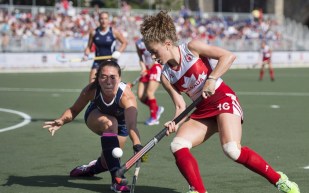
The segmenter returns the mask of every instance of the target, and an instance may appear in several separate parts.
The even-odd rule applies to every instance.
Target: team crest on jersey
[[[112,40],[111,36],[107,36],[106,39],[107,42],[111,42]]]
[[[191,73],[191,76],[189,77],[184,76],[184,84],[181,86],[188,91],[189,91],[195,88],[204,82],[206,78],[206,74],[203,72],[201,75],[200,73],[197,79],[196,78],[193,73],[192,75]]]
[[[191,54],[186,54],[185,58],[187,62],[188,62],[192,61],[193,57],[193,55]]]

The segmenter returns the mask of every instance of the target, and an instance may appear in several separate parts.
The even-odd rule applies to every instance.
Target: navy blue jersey
[[[96,47],[95,55],[98,56],[107,56],[112,55],[112,54],[115,50],[116,43],[116,39],[113,34],[111,26],[106,32],[102,32],[99,26],[97,29],[96,27],[95,33],[93,39],[93,41]]]
[[[93,99],[87,108],[87,109],[84,116],[85,122],[87,122],[87,119],[92,110],[97,109],[103,114],[109,115],[114,117],[117,119],[118,125],[118,135],[125,136],[129,135],[125,124],[124,108],[120,107],[120,101],[123,93],[126,87],[126,83],[121,82],[119,86],[115,97],[108,105],[104,100],[99,86],[96,91],[94,101]]]

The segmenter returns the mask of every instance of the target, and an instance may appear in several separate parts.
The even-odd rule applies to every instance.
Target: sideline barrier
[[[0,72],[33,72],[56,71],[89,71],[93,61],[81,62],[62,63],[56,60],[56,56],[62,53],[2,53],[0,56]],[[298,52],[273,52],[272,62],[274,68],[287,67],[309,67],[309,51],[300,51]],[[251,68],[255,65],[259,64],[260,60],[260,54],[257,52],[233,52],[237,57],[231,68]],[[130,70],[132,71],[140,69],[138,55],[134,52],[127,52],[123,53],[119,59],[120,66],[125,66],[125,70]],[[84,56],[80,53],[66,53],[63,55],[67,58],[77,58]],[[214,64],[215,64],[215,61],[210,61]]]

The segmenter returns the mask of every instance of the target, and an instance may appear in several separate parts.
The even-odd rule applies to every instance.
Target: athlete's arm
[[[139,133],[137,127],[137,104],[136,99],[134,94],[128,86],[127,86],[124,91],[122,97],[121,96],[120,106],[124,108],[125,120],[126,126],[128,130],[131,141],[132,139],[133,145],[141,144],[140,139]]]
[[[87,56],[90,54],[92,45],[93,43],[93,39],[94,33],[92,30],[89,34],[89,37],[87,46],[84,51],[84,55]]]
[[[49,131],[49,133],[50,131],[53,136],[56,130],[57,131],[62,126],[67,123],[71,122],[84,108],[93,97],[95,92],[95,89],[90,90],[90,85],[88,85],[88,86],[84,88],[75,102],[71,107],[65,110],[61,116],[53,121],[48,121],[44,123],[43,128],[48,128]]]
[[[175,106],[175,114],[173,119],[179,115],[179,114],[185,110],[186,106],[186,104],[183,97],[171,84],[165,76],[164,74],[161,74],[161,81],[163,86],[170,96]],[[164,124],[168,129],[167,134],[168,135],[169,133],[177,131],[178,127],[187,117],[186,117],[176,125],[175,124],[174,122],[170,121]]]
[[[121,44],[118,50],[119,52],[123,52],[127,46],[127,44],[128,44],[126,39],[125,38],[122,34],[123,33],[121,33],[117,30],[113,28],[112,27],[113,33],[115,37],[120,43]]]
[[[144,75],[143,73],[146,71],[146,66],[143,60],[142,53],[140,49],[139,49],[137,44],[135,44],[137,52],[139,58],[139,62],[141,69],[141,74]]]
[[[199,55],[218,60],[218,62],[216,66],[210,75],[216,79],[220,77],[229,69],[233,62],[236,58],[236,56],[227,50],[215,46],[211,46],[200,42],[196,40],[192,40],[192,41],[188,43],[188,47],[191,52],[196,56],[200,56]]]

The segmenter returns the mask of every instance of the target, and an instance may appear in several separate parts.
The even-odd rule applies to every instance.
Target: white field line
[[[16,88],[0,87],[0,93],[1,91],[6,92],[45,92],[60,93],[72,93],[81,92],[82,89],[69,89],[45,88]],[[239,91],[235,93],[238,95],[242,95],[261,96],[287,96],[304,97],[308,97],[309,95],[309,93],[307,92],[251,92],[243,91]],[[160,90],[156,92],[162,94],[167,94],[167,92]]]
[[[39,88],[14,88],[0,87],[0,91],[13,92],[59,92],[68,93],[77,92],[81,92],[82,89],[55,89]]]
[[[22,112],[9,109],[0,108],[0,111],[3,112],[9,113],[16,114],[22,117],[23,117],[24,120],[22,122],[12,126],[4,128],[0,128],[0,133],[3,132],[19,128],[24,126],[25,125],[29,124],[31,121],[31,117],[29,115]]]

